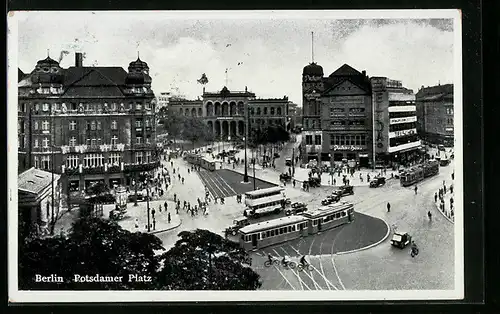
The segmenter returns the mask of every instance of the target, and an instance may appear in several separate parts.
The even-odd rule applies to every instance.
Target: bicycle
[[[280,263],[280,261],[275,259],[272,260],[272,263],[269,259],[265,261],[264,265],[265,267],[269,267],[273,265],[279,265]]]
[[[296,263],[292,261],[290,261],[285,263],[281,262],[281,265],[285,268],[289,267],[290,269],[294,269],[296,265]]]
[[[297,267],[299,271],[300,271],[304,270],[313,271],[313,266],[308,263],[304,265],[300,263],[299,263]]]

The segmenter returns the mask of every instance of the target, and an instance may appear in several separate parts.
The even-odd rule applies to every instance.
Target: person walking
[[[437,197],[438,199],[437,191],[434,195],[435,202],[437,202]]]
[[[415,196],[417,194],[418,188],[415,184],[414,192],[415,190]]]
[[[182,179],[182,184],[184,184],[185,180],[183,176]]]
[[[296,183],[295,179],[294,178],[292,182],[293,186],[294,188],[296,184]]]
[[[389,202],[387,204],[387,212],[391,212],[390,211],[391,206]]]
[[[171,220],[171,216],[169,212],[167,218],[168,224],[170,224]]]

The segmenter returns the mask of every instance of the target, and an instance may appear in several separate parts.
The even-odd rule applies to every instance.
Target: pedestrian
[[[162,210],[162,207],[160,203],[159,207],[159,211],[161,214]]]
[[[452,180],[454,180],[454,171],[451,175]]]
[[[179,207],[181,206],[176,206],[176,214],[179,214]]]
[[[453,185],[450,185],[450,189],[449,187],[450,191],[450,194],[453,194]]]
[[[418,187],[415,185],[414,192],[415,190],[415,196],[417,193]]]
[[[165,211],[168,211],[168,204],[165,200],[164,205]]]
[[[175,174],[175,169],[173,169],[173,174]]]
[[[190,174],[190,170],[189,167],[187,172],[189,173],[187,174]]]
[[[153,216],[153,230],[155,230],[156,222],[156,220]]]
[[[438,199],[437,191],[434,196],[435,202],[437,202],[437,197]]]
[[[214,197],[214,203],[217,204],[218,203],[218,199],[215,195]]]
[[[390,211],[391,206],[389,202],[387,204],[387,212],[391,212]]]
[[[156,213],[155,209],[153,208],[151,213],[153,218],[155,217],[155,213]]]
[[[186,209],[187,207],[187,203],[185,200],[183,203],[183,209]]]
[[[296,183],[295,179],[291,182],[293,182],[293,187],[295,187]]]
[[[221,197],[220,202],[223,206],[225,203],[224,204],[225,201],[223,197]]]
[[[182,184],[184,184],[184,180],[185,181],[183,176],[182,179]]]
[[[179,172],[178,175],[178,180],[181,180],[181,176]]]
[[[446,185],[444,185],[443,188],[444,194],[446,194]]]
[[[138,218],[136,218],[135,221],[135,227],[136,229],[139,228]]]
[[[169,212],[168,215],[167,219],[169,224],[170,224],[171,220],[171,216]]]
[[[334,187],[336,184],[336,179],[334,177],[333,182]]]

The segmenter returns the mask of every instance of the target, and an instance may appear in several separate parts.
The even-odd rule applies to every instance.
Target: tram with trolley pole
[[[194,165],[199,166],[205,170],[214,171],[216,170],[217,162],[214,160],[210,158],[204,157],[199,154],[189,153],[185,155],[184,159],[189,163]]]
[[[426,178],[439,174],[439,161],[435,160],[431,160],[425,163],[411,168],[404,171],[400,175],[400,182],[402,186],[410,186],[423,180]]]
[[[296,239],[305,236],[315,234],[323,230],[327,230],[353,221],[354,217],[354,208],[352,204],[345,202],[341,202],[336,204],[321,207],[315,210],[309,211],[296,215],[283,217],[245,226],[238,230],[240,246],[246,250],[254,250]]]

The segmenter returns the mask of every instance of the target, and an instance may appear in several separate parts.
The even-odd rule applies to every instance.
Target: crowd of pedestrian
[[[454,191],[453,182],[448,186],[447,187],[446,180],[443,180],[443,184],[434,195],[434,200],[438,205],[439,210],[448,218],[454,220],[454,195],[453,191]],[[454,172],[451,176],[453,181],[454,179]]]

